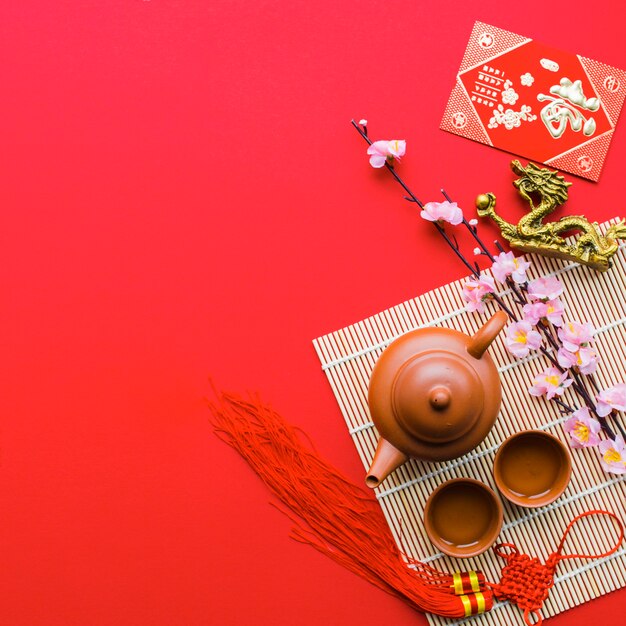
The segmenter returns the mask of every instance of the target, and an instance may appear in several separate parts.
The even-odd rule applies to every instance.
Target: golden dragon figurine
[[[626,225],[623,220],[610,226],[603,236],[596,222],[591,223],[583,216],[566,216],[557,221],[543,223],[544,218],[567,200],[569,183],[555,171],[539,167],[530,162],[525,168],[517,159],[511,162],[512,171],[521,177],[513,182],[519,193],[529,203],[530,212],[519,220],[516,225],[506,221],[495,212],[496,196],[492,193],[479,195],[476,199],[477,214],[482,217],[491,217],[499,227],[503,237],[507,239],[512,247],[527,252],[534,252],[577,262],[602,271],[608,270],[611,265],[610,259],[618,249],[618,239],[626,239]],[[577,232],[581,233],[570,243],[561,235],[567,232]]]

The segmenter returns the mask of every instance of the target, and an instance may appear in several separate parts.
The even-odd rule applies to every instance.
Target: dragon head
[[[568,188],[572,183],[566,181],[557,171],[553,171],[546,168],[540,168],[531,162],[524,168],[518,160],[511,161],[511,170],[521,177],[512,183],[518,190],[521,196],[523,197],[533,206],[533,196],[541,198],[542,203],[551,199],[555,206],[563,204],[568,199]]]

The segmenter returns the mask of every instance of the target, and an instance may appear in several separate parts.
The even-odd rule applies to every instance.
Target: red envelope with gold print
[[[599,176],[626,93],[626,72],[593,60],[556,49],[533,40],[476,21],[441,124],[442,129],[595,181]]]

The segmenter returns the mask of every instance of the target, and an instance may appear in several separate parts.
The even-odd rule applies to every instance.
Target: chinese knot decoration
[[[505,559],[507,563],[502,570],[501,579],[497,584],[487,583],[497,599],[511,601],[524,611],[524,621],[528,626],[532,626],[531,615],[535,617],[534,626],[542,623],[540,610],[549,593],[550,588],[554,585],[554,576],[558,564],[561,560],[584,558],[591,559],[608,557],[619,549],[624,537],[624,529],[621,520],[614,514],[606,511],[592,510],[578,516],[571,521],[565,531],[556,552],[552,553],[544,565],[537,559],[521,553],[513,544],[505,543],[497,545],[494,549],[497,555]],[[589,554],[576,554],[566,555],[562,554],[565,541],[569,532],[575,523],[586,516],[603,515],[611,517],[616,521],[619,532],[619,538],[613,548],[602,554],[593,555]]]

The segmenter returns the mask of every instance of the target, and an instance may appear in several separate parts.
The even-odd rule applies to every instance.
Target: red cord
[[[396,595],[413,608],[447,617],[465,617],[486,612],[492,608],[494,596],[511,600],[523,610],[526,624],[530,625],[531,614],[541,623],[540,609],[554,583],[554,574],[559,560],[574,558],[600,558],[608,556],[618,549],[624,537],[623,523],[612,513],[595,510],[579,515],[569,524],[555,553],[543,564],[537,559],[521,554],[513,544],[499,544],[494,551],[507,561],[499,584],[486,583],[483,574],[474,571],[446,573],[413,559],[407,559],[397,547],[381,508],[370,493],[355,485],[301,441],[295,429],[273,410],[254,399],[246,399],[230,394],[216,392],[217,402],[209,403],[217,435],[238,451],[282,503],[281,509],[294,521],[292,536],[297,540],[310,545],[390,594]],[[620,536],[614,549],[599,555],[561,555],[567,535],[575,522],[588,515],[607,515],[615,519],[620,529]]]

